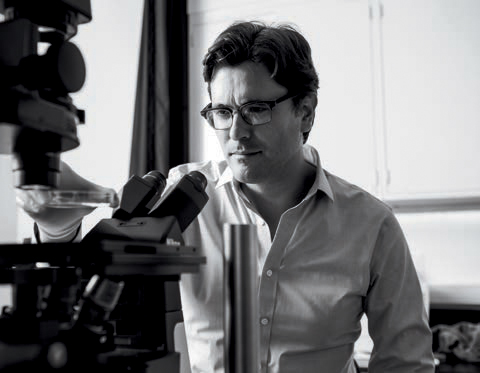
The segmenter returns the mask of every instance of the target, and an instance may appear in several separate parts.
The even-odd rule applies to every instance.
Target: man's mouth
[[[260,153],[261,153],[261,151],[257,151],[251,150],[253,151],[236,151],[229,153],[230,156],[245,157],[256,155]]]

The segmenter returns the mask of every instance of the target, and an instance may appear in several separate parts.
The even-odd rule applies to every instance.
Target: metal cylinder
[[[250,373],[259,371],[259,330],[258,326],[259,318],[257,270],[258,237],[255,225],[225,224],[224,229],[224,333],[224,364],[226,373]]]

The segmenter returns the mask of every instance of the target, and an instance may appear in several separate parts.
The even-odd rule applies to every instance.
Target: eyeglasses
[[[246,123],[253,126],[265,124],[270,122],[272,118],[272,109],[278,104],[297,95],[288,93],[274,101],[254,101],[243,104],[236,110],[227,107],[213,108],[210,102],[200,113],[214,129],[225,130],[231,128],[234,114],[238,112]]]

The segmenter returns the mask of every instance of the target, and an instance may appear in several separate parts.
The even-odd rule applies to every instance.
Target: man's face
[[[215,130],[225,156],[236,180],[243,183],[254,184],[284,181],[303,161],[302,147],[303,143],[302,132],[307,130],[312,124],[304,119],[301,111],[296,113],[291,98],[278,104],[272,109],[272,121],[264,125],[252,126],[245,122],[239,113],[234,114],[231,128],[226,130]],[[216,69],[210,86],[211,90],[212,107],[228,107],[235,109],[248,102],[259,100],[267,101],[276,100],[287,93],[287,89],[274,81],[264,65],[248,61],[236,66],[223,66]]]

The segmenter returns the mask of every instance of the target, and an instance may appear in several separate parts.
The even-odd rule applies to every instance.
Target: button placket
[[[275,297],[277,285],[277,278],[276,274],[279,263],[282,258],[275,254],[278,247],[272,247],[266,261],[265,266],[262,273],[260,285],[260,305],[259,322],[261,343],[260,352],[260,359],[263,365],[267,366],[269,350],[270,348],[270,338],[273,325],[273,321],[275,304]]]
[[[274,326],[273,322],[274,318],[277,287],[280,265],[287,245],[290,240],[293,228],[290,223],[291,219],[291,213],[287,212],[282,217],[276,235],[272,243],[270,236],[268,237],[271,243],[270,248],[263,264],[263,271],[261,272],[259,288],[260,310],[259,316],[260,336],[261,340],[260,345],[260,359],[261,363],[267,366],[270,347],[270,341],[272,330]],[[259,223],[259,231],[270,233],[267,224],[263,230]]]

